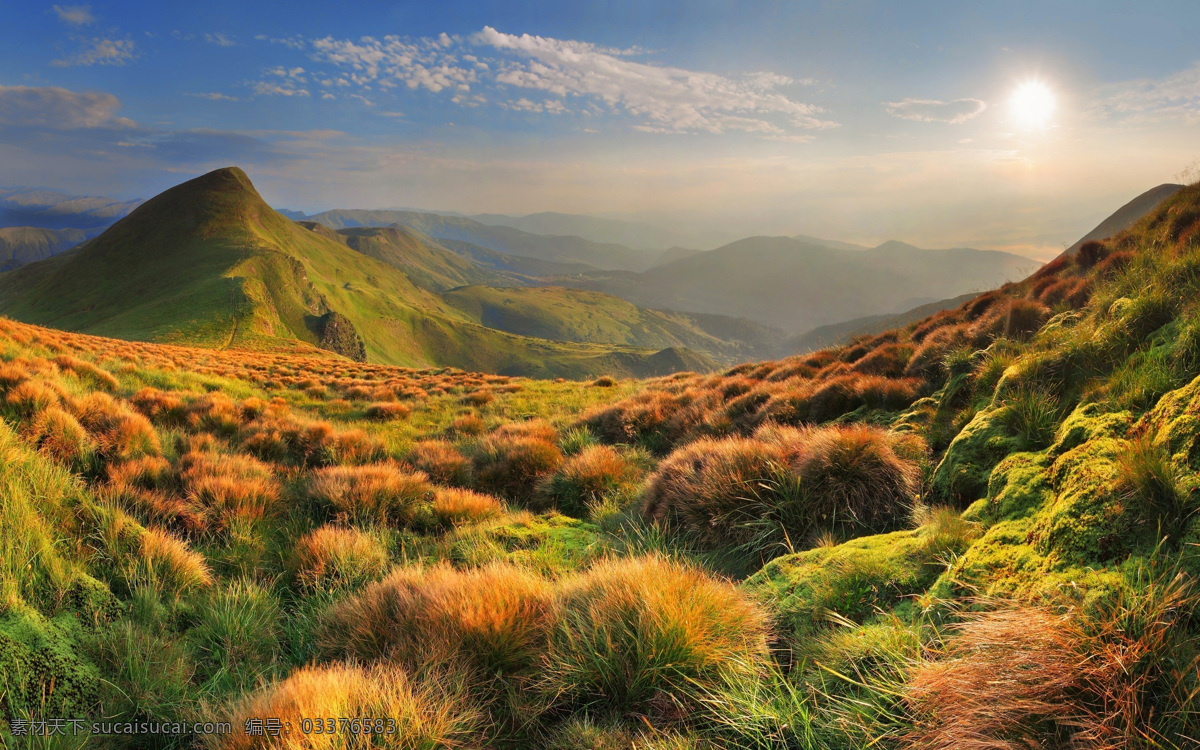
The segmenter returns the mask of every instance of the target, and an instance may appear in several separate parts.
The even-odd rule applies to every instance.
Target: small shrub
[[[381,576],[385,571],[389,563],[388,553],[381,543],[373,536],[355,528],[330,525],[326,525],[306,534],[297,541],[291,559],[291,570],[300,584],[312,588],[343,585],[354,585]]]
[[[591,382],[592,387],[609,388],[614,387],[619,383],[616,379],[610,376],[602,376]]]

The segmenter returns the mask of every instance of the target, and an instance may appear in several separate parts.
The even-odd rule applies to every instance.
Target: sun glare
[[[1014,120],[1021,127],[1028,130],[1047,128],[1056,108],[1056,99],[1050,88],[1040,81],[1033,80],[1021,84],[1014,92],[1010,101],[1010,106]]]

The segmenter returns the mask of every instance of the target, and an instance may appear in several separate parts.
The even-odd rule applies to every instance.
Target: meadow
[[[541,380],[359,363],[330,354],[194,348],[95,337],[0,320],[0,740],[17,747],[708,749],[712,748],[1191,748],[1200,734],[1200,623],[1195,616],[1200,555],[1196,470],[1200,470],[1200,187],[1190,186],[1127,232],[1048,265],[1033,276],[906,327],[806,356],[652,379]],[[99,722],[230,722],[232,734],[22,736],[25,721],[76,716]],[[247,734],[245,728],[270,718],[291,732]]]

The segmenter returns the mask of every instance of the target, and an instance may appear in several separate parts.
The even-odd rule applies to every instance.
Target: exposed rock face
[[[314,323],[314,330],[318,337],[318,346],[360,362],[366,362],[366,354],[364,342],[349,319],[335,311],[330,311],[316,319]]]

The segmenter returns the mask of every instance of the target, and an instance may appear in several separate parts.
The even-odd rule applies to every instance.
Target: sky
[[[1200,2],[1021,1],[979,2],[829,0],[820,2],[638,1],[508,2],[139,2],[0,2],[0,186],[33,186],[126,199],[147,196],[216,167],[240,165],[272,205],[302,210],[398,207],[517,214],[551,211],[611,216],[730,239],[753,234],[802,234],[872,244],[895,238],[926,247],[971,246],[1051,258],[1126,201],[1160,183],[1200,178],[1200,50],[1194,42]]]

